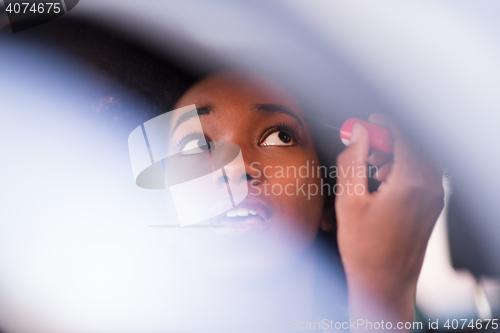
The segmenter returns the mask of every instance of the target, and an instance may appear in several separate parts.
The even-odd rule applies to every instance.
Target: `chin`
[[[225,280],[240,280],[244,281],[264,278],[288,267],[298,260],[307,249],[309,244],[299,240],[283,236],[279,233],[273,232],[272,228],[267,229],[238,227],[234,228],[220,227],[222,228],[198,229],[191,229],[176,239],[177,246],[183,257],[186,265],[203,274]]]

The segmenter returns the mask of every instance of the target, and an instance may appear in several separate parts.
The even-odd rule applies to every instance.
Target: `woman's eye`
[[[209,146],[205,140],[196,139],[188,141],[181,150],[180,154],[186,155],[197,154],[205,152],[209,150]]]
[[[288,133],[284,131],[275,131],[268,136],[261,145],[264,146],[290,146],[294,144],[294,142],[291,135]]]

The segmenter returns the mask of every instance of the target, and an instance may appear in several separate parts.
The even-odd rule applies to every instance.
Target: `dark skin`
[[[339,168],[351,166],[366,166],[367,161],[380,167],[379,178],[382,184],[377,192],[358,195],[339,195],[335,203],[338,245],[348,282],[352,317],[376,320],[411,321],[417,281],[429,236],[443,206],[443,191],[439,169],[434,168],[422,152],[415,148],[390,119],[381,115],[372,115],[369,120],[390,130],[395,144],[394,156],[370,153],[367,130],[360,126],[354,126],[352,144],[338,156],[337,164]],[[223,72],[211,76],[196,84],[178,101],[176,108],[192,104],[210,107],[211,111],[200,118],[204,133],[210,141],[234,142],[242,149],[249,184],[264,191],[265,184],[285,186],[298,180],[307,184],[320,184],[320,178],[266,177],[262,170],[267,166],[274,170],[278,167],[294,166],[298,168],[308,161],[320,165],[308,126],[303,120],[303,113],[292,94],[278,84],[268,79],[237,72]],[[262,194],[250,199],[262,202],[268,211],[269,224],[257,233],[250,233],[252,238],[259,240],[259,247],[247,252],[247,260],[263,267],[273,267],[282,262],[289,262],[303,253],[312,243],[319,229],[331,231],[330,213],[325,210],[324,197],[318,194],[309,198],[300,195],[266,195]],[[339,174],[338,183],[347,186],[347,182],[367,186],[367,178],[349,174]],[[264,104],[285,106],[292,114],[260,110],[255,106]],[[293,240],[292,246],[282,245],[276,239]],[[293,129],[282,128],[280,124],[285,124]]]
[[[224,270],[230,267],[236,272],[240,266],[243,271],[252,266],[250,274],[286,264],[293,261],[311,245],[322,222],[324,199],[320,195],[312,196],[309,201],[304,195],[265,195],[266,187],[268,192],[274,184],[283,187],[298,180],[299,185],[313,183],[319,184],[320,178],[283,178],[275,177],[275,170],[279,167],[295,166],[298,170],[308,160],[319,166],[319,160],[308,128],[304,121],[302,112],[291,94],[280,86],[264,78],[250,78],[234,73],[222,73],[207,78],[194,86],[176,103],[176,108],[194,104],[198,107],[210,107],[210,113],[199,117],[204,133],[208,140],[215,142],[234,142],[241,148],[245,163],[246,172],[252,179],[248,181],[250,194],[244,202],[257,200],[262,203],[269,214],[268,223],[265,230],[252,230],[243,235],[224,237],[216,234],[214,243],[219,244],[225,242],[230,244],[235,237],[240,241],[258,242],[258,246],[248,245],[248,251],[239,251],[232,264],[221,262],[219,266]],[[295,134],[288,130],[282,130],[290,136],[290,142],[286,143],[281,141],[278,136],[279,131],[272,129],[283,125],[293,128]],[[173,134],[173,142],[185,132],[189,132],[189,121],[178,127]],[[257,105],[272,105],[285,107],[289,114],[279,111],[271,111],[257,107]],[[258,190],[262,190],[262,195],[255,195]],[[227,170],[230,178],[232,170]],[[263,170],[266,166],[272,169]],[[212,258],[220,257],[214,254]]]

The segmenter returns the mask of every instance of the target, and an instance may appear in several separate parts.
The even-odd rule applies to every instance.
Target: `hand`
[[[367,130],[360,125],[354,125],[350,146],[339,155],[337,161],[339,178],[338,182],[345,191],[336,197],[335,206],[338,228],[337,232],[339,249],[344,266],[348,282],[351,306],[357,309],[350,309],[361,318],[368,315],[362,312],[371,311],[369,307],[384,307],[399,319],[411,321],[417,280],[422,264],[428,240],[434,225],[444,205],[444,192],[442,184],[442,171],[434,166],[421,150],[411,144],[389,117],[378,114],[371,114],[369,121],[389,130],[394,140],[394,156],[376,152],[369,155],[369,142]],[[367,186],[367,162],[378,167],[378,179],[382,182],[377,192],[369,193]]]

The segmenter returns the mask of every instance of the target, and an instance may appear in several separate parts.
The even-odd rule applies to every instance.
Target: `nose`
[[[235,181],[236,183],[240,183],[245,181],[248,182],[257,181],[257,179],[251,175],[245,172],[244,174],[240,174],[239,172],[233,172],[233,169],[229,174],[231,175],[228,175],[227,168],[224,168],[223,173],[223,175],[219,178],[218,182],[219,184],[223,184],[227,183],[231,180],[230,179]]]
[[[245,165],[244,160],[239,160],[237,159],[226,165],[221,167],[222,175],[219,176],[218,183],[219,185],[223,185],[229,183],[236,185],[246,182],[253,177],[247,174]]]
[[[221,186],[225,183],[231,182],[233,184],[237,184],[246,183],[256,185],[254,184],[260,183],[260,179],[262,174],[260,171],[260,163],[256,161],[255,157],[251,153],[244,150],[244,148],[240,148],[242,156],[242,163],[230,163],[224,167],[222,171],[223,175],[219,178],[218,182]]]
[[[239,146],[239,156],[222,167],[217,180],[218,187],[227,187],[229,194],[233,199],[233,205],[236,205],[241,202],[250,194],[255,193],[252,188],[260,185],[261,181],[260,163],[257,160],[256,152],[255,151],[244,146]]]

